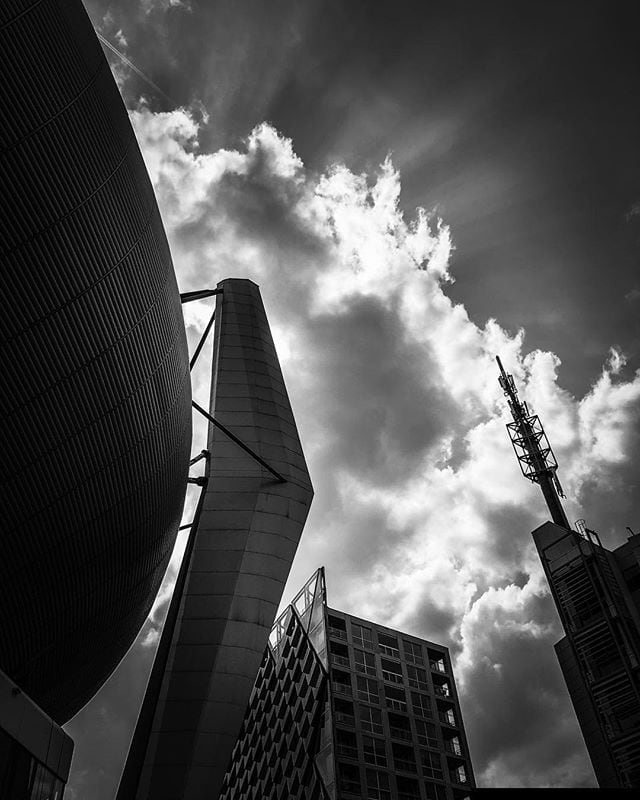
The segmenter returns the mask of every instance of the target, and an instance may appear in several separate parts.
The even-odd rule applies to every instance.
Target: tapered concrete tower
[[[162,800],[203,800],[217,797],[233,750],[312,498],[312,487],[258,287],[249,280],[228,279],[218,285],[207,460],[204,487],[117,797]]]

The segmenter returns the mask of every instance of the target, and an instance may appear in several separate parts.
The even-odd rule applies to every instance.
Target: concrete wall
[[[285,478],[282,483],[219,430],[210,425],[208,480],[185,566],[184,583],[147,741],[136,757],[136,734],[118,797],[192,800],[217,797],[225,774],[312,499],[311,484],[258,287],[249,280],[229,279],[221,282],[217,304],[210,412]],[[162,633],[165,646],[170,633]]]

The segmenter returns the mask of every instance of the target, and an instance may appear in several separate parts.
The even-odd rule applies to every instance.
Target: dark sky
[[[501,322],[514,331],[526,325],[529,347],[553,348],[563,361],[563,384],[572,391],[582,392],[612,343],[619,345],[637,368],[640,345],[638,314],[640,217],[632,212],[640,197],[640,96],[640,14],[634,2],[379,2],[352,0],[345,2],[217,2],[180,4],[142,3],[135,14],[126,1],[88,5],[96,24],[108,13],[112,21],[101,29],[106,37],[122,29],[130,58],[180,105],[200,101],[211,117],[200,137],[202,148],[233,147],[258,123],[267,120],[294,142],[297,153],[312,170],[338,160],[355,170],[372,169],[390,152],[403,177],[402,206],[437,207],[453,231],[456,248],[451,265],[457,281],[451,292],[480,324],[499,311]],[[135,77],[126,85],[126,98],[134,103],[142,91],[155,111],[168,105]]]
[[[109,53],[155,186],[182,291],[203,287],[229,275],[253,277],[261,286],[316,490],[314,504],[285,595],[286,601],[320,564],[326,565],[330,605],[448,645],[453,652],[474,765],[482,786],[590,786],[594,780],[552,651],[561,631],[529,534],[548,517],[537,490],[521,478],[503,426],[508,418],[492,359],[498,351],[546,426],[560,464],[570,520],[585,516],[612,547],[624,540],[624,525],[640,526],[637,459],[640,425],[640,289],[639,30],[636,3],[572,2],[264,2],[91,1],[86,5],[97,29],[172,100],[168,99]],[[96,698],[67,727],[77,742],[69,800],[108,800],[113,796],[174,572],[161,598],[126,660]],[[192,346],[209,313],[192,305],[185,321]],[[194,378],[195,397],[206,404],[206,375]]]

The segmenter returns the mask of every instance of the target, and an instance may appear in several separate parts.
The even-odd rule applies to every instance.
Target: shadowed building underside
[[[0,394],[0,502],[2,506],[0,572],[0,668],[58,722],[65,722],[91,698],[127,651],[149,611],[170,557],[184,501],[191,434],[189,362],[179,295],[166,238],[147,172],[120,96],[89,19],[79,0],[10,1],[0,6],[0,274],[0,356],[3,370]]]

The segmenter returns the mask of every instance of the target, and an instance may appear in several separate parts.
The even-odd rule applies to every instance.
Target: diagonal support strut
[[[208,420],[212,424],[220,430],[229,438],[246,452],[256,461],[265,468],[281,483],[287,483],[286,479],[249,447],[236,436],[225,426],[217,420],[194,401],[192,401],[192,406]]]

